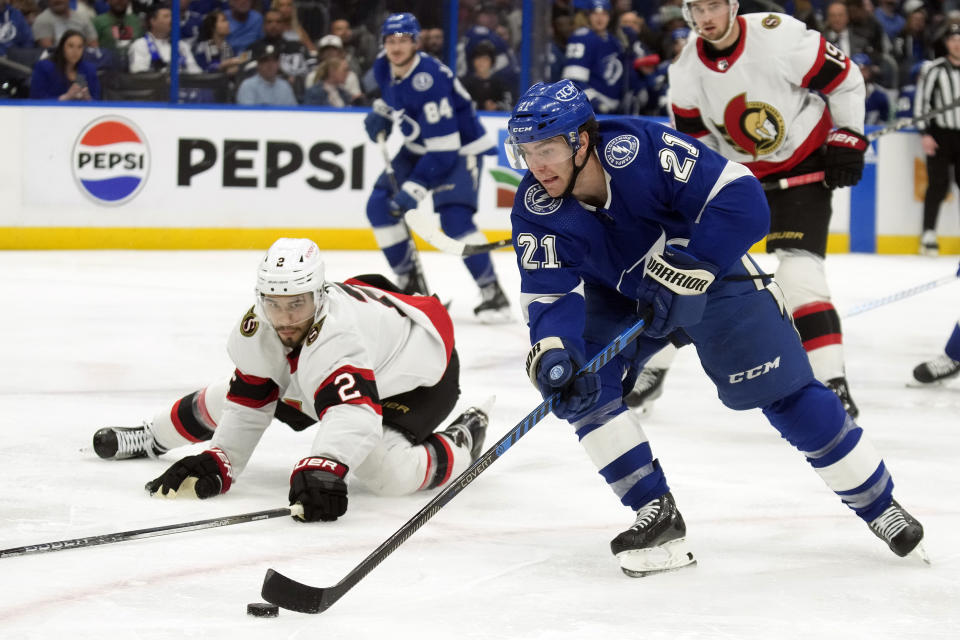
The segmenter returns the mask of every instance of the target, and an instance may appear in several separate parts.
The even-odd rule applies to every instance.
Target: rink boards
[[[173,108],[156,106],[106,105],[62,105],[0,106],[0,126],[5,142],[0,169],[0,249],[237,249],[266,247],[280,235],[311,236],[324,249],[374,249],[375,243],[365,217],[366,199],[384,164],[379,148],[368,140],[362,124],[366,109],[321,109]],[[921,223],[925,168],[916,132],[897,132],[880,137],[869,154],[863,181],[855,188],[835,191],[829,248],[833,252],[916,253]],[[520,175],[506,167],[501,144],[505,134],[506,116],[485,115],[481,117],[491,139],[498,143],[498,156],[486,156],[480,179],[478,224],[492,240],[509,236],[509,209]],[[956,186],[943,206],[939,230],[944,253],[960,253]],[[400,144],[396,133],[391,140],[391,151]]]

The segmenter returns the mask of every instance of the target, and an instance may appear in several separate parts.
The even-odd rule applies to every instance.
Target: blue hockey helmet
[[[381,40],[391,35],[397,34],[410,35],[414,41],[418,40],[421,29],[417,18],[411,13],[395,13],[388,16],[381,29]]]
[[[507,124],[508,136],[505,147],[511,167],[518,169],[528,169],[521,145],[562,135],[574,155],[580,147],[579,127],[595,117],[593,110],[587,97],[571,80],[565,79],[558,82],[549,84],[540,82],[529,88],[519,99]]]
[[[599,10],[603,10],[609,13],[611,12],[611,4],[610,0],[574,0],[573,4],[574,10],[581,11],[591,12]]]

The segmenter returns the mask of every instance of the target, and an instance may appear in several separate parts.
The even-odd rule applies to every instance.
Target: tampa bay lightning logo
[[[629,134],[625,134],[617,137],[610,141],[606,146],[604,150],[605,158],[609,165],[615,168],[623,168],[632,162],[637,156],[639,149],[639,141],[636,136]]]
[[[419,72],[413,76],[411,83],[414,89],[421,92],[425,91],[431,88],[434,82],[432,76],[426,72]]]
[[[543,187],[539,183],[530,186],[524,194],[524,204],[527,210],[536,215],[547,215],[559,210],[563,200],[551,198]]]

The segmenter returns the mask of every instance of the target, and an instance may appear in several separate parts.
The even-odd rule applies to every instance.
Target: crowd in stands
[[[386,0],[178,0],[180,13],[178,60],[181,101],[236,102],[240,104],[359,106],[370,104],[378,92],[370,70],[380,48],[379,28],[385,16],[395,11],[413,11],[423,26],[419,45],[424,53],[449,61],[444,2]],[[0,97],[26,97],[65,100],[168,99],[174,13],[164,0],[0,0]],[[531,79],[556,80],[567,76],[587,89],[597,112],[667,116],[667,69],[691,35],[682,13],[682,0],[555,0],[537,15],[544,18],[542,51],[534,51]],[[793,15],[821,33],[859,65],[868,83],[867,123],[882,123],[905,114],[911,109],[913,89],[921,64],[944,54],[942,37],[951,22],[960,22],[960,0],[870,0],[741,0],[740,13],[776,11]],[[481,110],[508,111],[521,91],[519,59],[523,17],[521,0],[460,0],[456,74]]]

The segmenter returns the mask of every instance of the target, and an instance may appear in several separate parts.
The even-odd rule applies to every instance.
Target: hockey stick
[[[280,517],[302,515],[303,509],[299,503],[290,507],[254,512],[237,515],[121,532],[88,537],[57,541],[0,550],[0,559],[4,558],[116,543],[125,541],[226,526]]]
[[[867,140],[871,142],[884,135],[907,128],[934,118],[960,106],[960,98],[949,104],[913,118],[903,118],[867,135]],[[798,186],[820,182],[825,178],[825,171],[813,172],[762,183],[765,191],[783,190]]]
[[[330,607],[393,552],[442,508],[471,483],[552,410],[560,394],[555,393],[548,397],[502,438],[478,458],[461,474],[342,579],[332,587],[312,587],[291,579],[271,568],[267,570],[260,595],[267,601],[286,609],[307,613],[321,613]],[[635,339],[649,322],[651,313],[648,309],[641,319],[618,336],[582,368],[578,373],[595,372]]]
[[[418,209],[408,211],[404,216],[410,228],[423,238],[427,242],[442,252],[463,257],[467,257],[491,251],[512,245],[512,239],[505,239],[483,244],[469,244],[451,237],[446,234],[434,224],[430,213]]]
[[[429,295],[430,291],[426,282],[424,272],[421,263],[419,253],[415,245],[414,241],[404,217],[400,215],[399,220],[403,226],[411,242],[412,254],[412,258],[416,279],[416,285],[419,292],[425,295]],[[386,144],[386,136],[384,131],[377,134],[377,142],[385,163],[385,172],[388,177],[393,195],[396,195],[400,190]]]
[[[958,275],[952,274],[912,287],[908,288],[890,295],[860,304],[850,309],[843,314],[842,318],[846,319],[860,314],[881,306],[898,301],[958,280]]]

